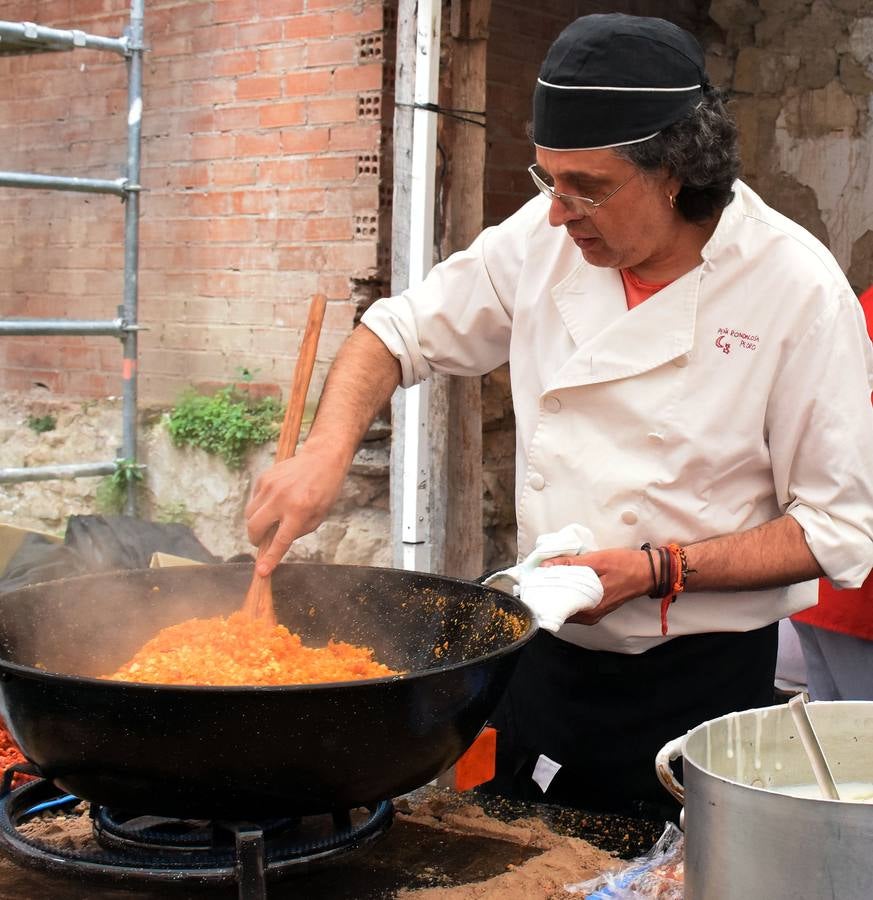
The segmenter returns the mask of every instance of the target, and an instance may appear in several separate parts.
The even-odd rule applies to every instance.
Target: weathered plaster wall
[[[140,459],[147,467],[139,502],[139,514],[153,521],[178,521],[189,526],[208,550],[223,558],[254,551],[247,539],[243,511],[257,474],[268,468],[276,452],[274,443],[250,451],[244,468],[231,472],[219,458],[198,450],[175,448],[158,413],[147,417],[140,434]],[[61,400],[36,392],[8,394],[0,408],[0,467],[17,467],[95,459],[120,442],[119,400]],[[296,542],[287,559],[354,564],[390,565],[391,555],[388,504],[388,435],[373,430],[359,451],[340,498],[327,520],[313,533]],[[101,513],[96,496],[100,478],[0,484],[0,522],[20,527],[63,534],[69,516]],[[54,430],[39,434],[27,425],[28,417],[52,415],[58,424]]]
[[[744,176],[770,204],[801,223],[828,246],[858,292],[873,283],[873,18],[873,1],[863,0],[711,0],[709,16],[723,31],[723,39],[708,46],[715,79],[731,90],[741,135]]]

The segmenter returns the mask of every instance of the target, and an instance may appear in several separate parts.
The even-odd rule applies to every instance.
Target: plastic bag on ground
[[[564,890],[573,894],[579,894],[587,900],[682,900],[684,893],[684,834],[674,823],[667,823],[664,832],[648,853],[628,861],[620,868],[583,882],[565,885]]]

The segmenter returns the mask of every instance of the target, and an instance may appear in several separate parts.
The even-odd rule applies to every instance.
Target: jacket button
[[[633,525],[637,523],[638,517],[636,513],[632,510],[626,510],[622,512],[621,517],[622,522],[628,525]]]
[[[529,483],[533,490],[539,491],[543,489],[545,485],[545,480],[542,474],[535,472],[530,476]]]
[[[689,362],[688,355],[683,355],[678,357],[673,360],[673,364],[677,367],[682,368],[687,366]]]
[[[664,437],[662,434],[655,432],[650,432],[647,436],[651,442],[659,444],[664,442]]]
[[[553,413],[557,413],[561,408],[561,402],[557,397],[550,395],[543,400],[543,405],[546,410]]]

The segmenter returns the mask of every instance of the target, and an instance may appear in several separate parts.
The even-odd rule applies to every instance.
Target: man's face
[[[670,206],[666,178],[642,172],[611,150],[554,151],[537,148],[537,164],[550,175],[554,190],[562,194],[586,197],[598,203],[621,185],[620,189],[589,216],[557,199],[550,201],[549,222],[556,227],[565,227],[587,262],[595,266],[620,268],[631,267],[662,256],[669,252],[675,218]]]

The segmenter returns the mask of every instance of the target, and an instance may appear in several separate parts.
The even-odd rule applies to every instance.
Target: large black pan
[[[91,575],[31,586],[0,597],[0,711],[25,754],[57,786],[88,801],[149,814],[203,818],[247,818],[349,809],[401,794],[425,783],[453,764],[478,733],[506,684],[521,648],[537,630],[526,608],[506,594],[464,581],[390,569],[304,564],[281,565],[272,576],[277,619],[314,646],[332,637],[375,648],[376,658],[407,675],[356,682],[284,687],[210,687],[150,685],[104,681],[96,677],[114,671],[159,629],[191,617],[226,614],[239,608],[251,578],[251,565],[226,564]]]

